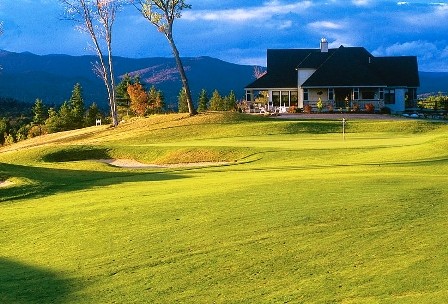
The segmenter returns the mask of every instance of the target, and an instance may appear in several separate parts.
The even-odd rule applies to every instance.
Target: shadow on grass
[[[70,279],[64,278],[59,275],[48,270],[42,269],[24,264],[4,258],[0,258],[0,303],[13,303],[18,304],[41,303],[64,303],[68,302],[75,290],[73,289],[80,285]]]
[[[109,149],[105,148],[101,148],[86,146],[76,146],[74,147],[70,147],[53,152],[48,154],[44,156],[42,160],[46,162],[59,162],[76,161],[92,159],[106,159],[111,158],[109,153]]]
[[[0,163],[0,176],[6,177],[13,177],[25,180],[23,184],[5,188],[0,188],[0,202],[12,201],[25,198],[34,198],[50,196],[59,193],[82,190],[118,184],[126,182],[153,181],[162,181],[185,178],[185,176],[159,172],[112,172],[98,171],[76,170],[35,167],[19,165]]]

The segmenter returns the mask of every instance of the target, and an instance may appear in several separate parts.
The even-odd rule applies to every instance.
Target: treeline
[[[218,90],[214,90],[210,98],[205,88],[204,90],[203,88],[199,95],[197,102],[197,106],[198,112],[215,111],[240,111],[241,107],[237,101],[234,92],[232,91],[226,96],[221,96]],[[182,89],[179,94],[178,99],[178,110],[180,113],[184,113],[188,112],[188,107],[186,99],[185,91]]]
[[[46,134],[94,126],[97,120],[101,119],[103,123],[110,123],[110,117],[102,113],[97,105],[93,103],[87,108],[85,104],[81,86],[78,82],[74,87],[70,99],[62,103],[60,107],[46,105],[43,100],[37,98],[32,108],[14,100],[3,100],[1,108],[5,110],[1,112],[0,125],[0,145],[10,144],[23,140]],[[174,112],[174,109],[167,109],[162,91],[158,90],[153,86],[147,89],[137,76],[125,75],[116,88],[118,119],[123,120],[133,117],[139,117],[170,112]],[[221,96],[218,90],[214,91],[210,97],[204,88],[199,95],[196,103],[198,112],[213,111],[241,111],[241,105],[237,101],[233,90],[226,96]],[[189,113],[185,90],[181,89],[178,98],[178,113]]]
[[[134,77],[126,74],[116,89],[117,93],[117,104],[119,117],[145,116],[153,114],[157,114],[170,112],[174,112],[173,109],[167,109],[164,96],[162,91],[158,90],[153,86],[147,90],[138,76]],[[221,96],[218,90],[214,91],[210,97],[204,88],[200,93],[196,102],[198,112],[213,111],[236,111],[240,108],[233,90],[226,96]],[[186,93],[184,89],[181,89],[178,96],[178,101],[177,110],[180,114],[189,112]]]
[[[440,94],[426,96],[418,101],[418,106],[421,110],[422,109],[437,111],[441,110],[444,111],[448,111],[448,96],[441,93],[438,93]]]
[[[11,144],[19,141],[49,133],[71,130],[95,125],[97,119],[105,119],[97,105],[93,103],[86,109],[82,93],[82,88],[80,84],[76,84],[69,100],[64,102],[59,108],[53,107],[47,107],[41,99],[37,99],[32,107],[28,111],[20,102],[21,113],[10,113],[2,112],[2,116],[9,115],[0,119],[0,145]]]

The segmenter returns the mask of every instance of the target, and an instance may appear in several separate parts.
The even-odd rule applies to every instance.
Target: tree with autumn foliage
[[[139,83],[140,79],[139,75],[132,76],[127,73],[121,77],[121,81],[116,87],[117,112],[120,119],[122,119],[130,115],[130,104],[131,102],[130,97],[127,91],[128,86],[131,84]]]
[[[130,84],[127,88],[127,92],[129,96],[131,101],[130,105],[130,109],[138,116],[145,116],[146,113],[148,108],[148,99],[149,101],[148,95],[144,89],[141,83],[137,82],[139,83]]]

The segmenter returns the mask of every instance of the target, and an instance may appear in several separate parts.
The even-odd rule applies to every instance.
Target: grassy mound
[[[0,263],[0,302],[11,303],[374,303],[444,303],[448,301],[448,282],[446,278],[448,193],[448,125],[416,121],[348,121],[346,140],[342,138],[340,121],[287,121],[235,114],[209,113],[195,117],[184,115],[163,115],[127,122],[114,129],[98,127],[48,136],[0,149],[0,177],[17,180],[14,187],[0,188],[0,242],[3,248]],[[149,163],[166,163],[212,161],[232,161],[232,166],[197,168],[154,168],[138,170],[117,168],[89,160],[100,158],[130,158]]]

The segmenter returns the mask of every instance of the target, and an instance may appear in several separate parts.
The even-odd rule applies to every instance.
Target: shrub
[[[308,104],[304,106],[303,111],[304,113],[309,114],[312,112],[312,107]]]
[[[321,113],[324,106],[322,101],[320,97],[319,98],[316,105],[319,113]]]
[[[391,109],[387,107],[383,107],[380,109],[380,113],[383,114],[391,114]]]
[[[328,107],[327,108],[329,113],[334,113],[334,107],[332,105],[328,105]]]
[[[46,130],[45,125],[33,125],[28,131],[28,138],[32,138],[46,134]]]
[[[292,106],[288,108],[287,112],[290,114],[298,113],[297,112],[297,108],[296,106]]]
[[[352,112],[358,113],[360,111],[360,107],[359,104],[355,103],[354,103],[352,107]]]
[[[374,113],[374,109],[375,109],[374,105],[372,103],[368,103],[366,104],[365,105],[365,111],[368,113]]]

